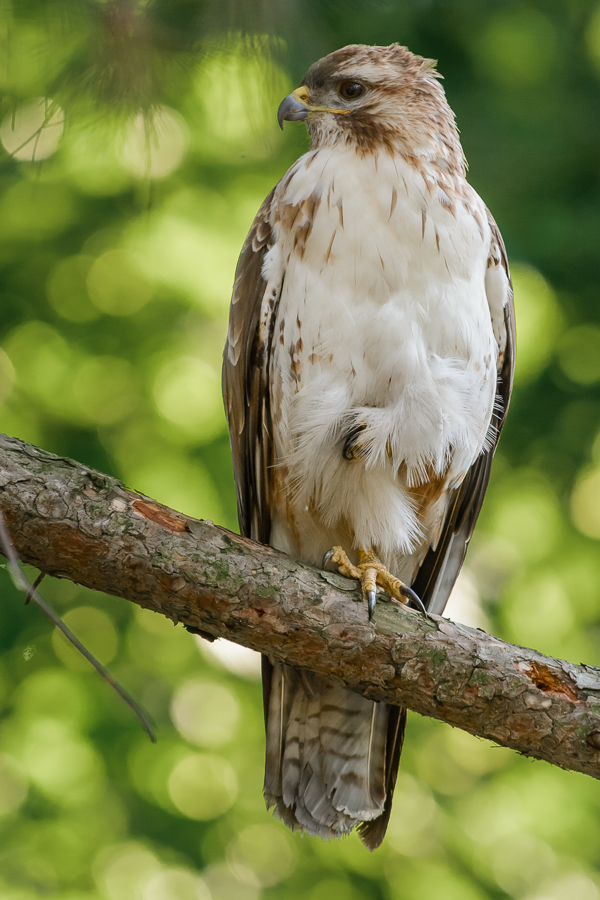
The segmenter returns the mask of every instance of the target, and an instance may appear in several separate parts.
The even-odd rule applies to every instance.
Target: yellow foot
[[[335,546],[325,554],[323,561],[323,569],[330,562],[334,562],[342,575],[360,580],[363,595],[368,602],[368,617],[371,621],[375,605],[377,588],[380,587],[388,593],[393,602],[405,604],[411,600],[427,616],[427,611],[420,599],[411,588],[403,584],[399,579],[392,575],[373,552],[358,549],[359,561],[357,565],[352,564],[345,551],[340,546]]]

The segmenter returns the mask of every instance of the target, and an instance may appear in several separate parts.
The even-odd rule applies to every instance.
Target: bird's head
[[[443,156],[462,154],[452,111],[447,102],[432,61],[415,55],[403,47],[395,44],[388,47],[353,45],[338,50],[315,63],[307,72],[300,87],[282,101],[277,115],[282,128],[284,119],[306,121],[311,137],[311,147],[318,147],[343,143],[354,145],[363,153],[372,152],[382,148],[418,155],[438,155],[440,143],[447,145]]]

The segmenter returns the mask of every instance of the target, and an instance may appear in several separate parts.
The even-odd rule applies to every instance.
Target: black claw
[[[343,446],[342,455],[345,460],[352,461],[365,455],[365,451],[361,447],[359,441],[360,437],[365,430],[365,424],[355,423],[348,432]]]
[[[327,565],[333,556],[335,551],[333,549],[329,549],[324,555],[322,563],[322,569],[325,570],[327,566]]]
[[[405,585],[401,586],[400,591],[402,595],[408,598],[413,607],[422,611],[425,616],[428,616],[427,610],[422,601],[416,593],[409,587]]]
[[[376,592],[372,590],[367,591],[368,611],[368,620],[371,622],[376,603]]]

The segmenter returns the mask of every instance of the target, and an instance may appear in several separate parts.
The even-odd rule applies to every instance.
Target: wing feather
[[[273,242],[270,218],[274,189],[266,198],[256,216],[242,249],[236,271],[223,364],[223,392],[230,436],[240,530],[243,535],[266,544],[270,540],[273,448],[269,376],[270,347],[281,287],[267,299],[267,283],[263,271],[265,258]],[[262,656],[262,673],[264,713],[267,730],[267,748],[265,793],[267,798],[281,796],[284,733],[293,696],[293,687],[285,677],[283,667],[279,667],[277,685],[280,690],[272,692],[273,667],[268,659]],[[294,827],[294,820],[282,804],[281,816],[289,827]],[[269,709],[274,695],[276,704],[269,717]]]
[[[223,364],[223,390],[230,435],[240,528],[244,535],[266,544],[270,536],[271,469],[273,457],[269,380],[270,344],[280,291],[273,293],[270,304],[266,295],[267,283],[262,273],[266,254],[272,245],[270,215],[273,190],[261,206],[243,246],[236,271]]]

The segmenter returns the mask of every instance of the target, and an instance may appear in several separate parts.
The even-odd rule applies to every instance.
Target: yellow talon
[[[369,620],[371,619],[375,605],[377,587],[381,588],[389,594],[392,601],[406,604],[411,599],[427,614],[424,606],[414,591],[390,573],[373,551],[359,548],[358,552],[359,562],[354,566],[341,546],[335,546],[325,554],[323,561],[323,569],[331,561],[337,565],[339,573],[347,577],[354,578],[360,581],[363,595],[368,603]]]

